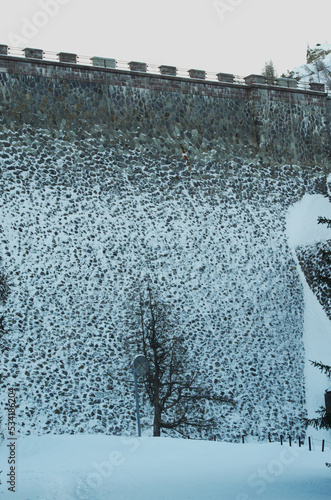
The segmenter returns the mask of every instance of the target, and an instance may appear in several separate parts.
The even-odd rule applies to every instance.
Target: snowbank
[[[264,444],[236,444],[163,438],[124,438],[104,436],[64,436],[23,437],[19,442],[18,481],[16,496],[6,490],[4,479],[0,490],[4,499],[14,498],[21,500],[156,500],[246,500],[258,498],[268,500],[327,500],[330,495],[330,471],[324,465],[326,460],[331,460],[331,452],[308,451],[306,447],[299,448],[297,444],[290,447],[278,443]],[[0,462],[5,465],[8,449],[3,443],[0,449]]]
[[[297,264],[298,270],[303,284],[305,303],[304,330],[304,340],[306,364],[305,370],[306,390],[306,401],[309,418],[317,417],[315,411],[324,405],[324,391],[330,386],[330,380],[316,368],[311,365],[310,360],[320,361],[326,364],[331,364],[331,323],[321,305],[307,283],[298,262],[295,251],[296,247],[325,241],[331,238],[331,230],[325,225],[317,222],[319,216],[331,218],[331,204],[327,198],[320,195],[305,195],[301,201],[291,207],[288,213],[287,224],[288,241],[293,253],[293,257]],[[309,429],[309,434],[323,438],[330,438],[330,432]]]

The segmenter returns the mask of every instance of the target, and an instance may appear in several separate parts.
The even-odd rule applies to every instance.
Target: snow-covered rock
[[[307,48],[307,63],[297,67],[293,71],[293,77],[297,79],[301,82],[308,82],[324,83],[328,89],[331,89],[331,44],[324,43],[326,44],[317,44],[313,49]]]

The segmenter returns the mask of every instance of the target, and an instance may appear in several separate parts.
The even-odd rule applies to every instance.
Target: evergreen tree
[[[331,404],[327,403],[328,399],[326,398],[326,402],[325,406],[320,408],[316,413],[320,416],[315,418],[305,420],[306,426],[311,425],[317,429],[321,429],[323,428],[327,429],[331,429]],[[326,365],[320,362],[311,361],[312,365],[319,369],[331,379],[331,365]]]
[[[310,425],[317,429],[331,429],[331,404],[330,391],[326,391],[325,396],[325,406],[320,408],[316,413],[320,416],[312,419],[306,419],[305,422],[307,427]],[[329,378],[331,379],[331,366],[325,364],[321,362],[311,361],[312,365],[317,368]],[[325,276],[321,272],[318,277],[319,281],[321,281],[329,287],[331,287],[331,280],[329,276]],[[328,228],[331,228],[331,219],[323,217],[318,217],[318,224],[326,224]],[[324,256],[324,260],[330,257],[330,251],[328,254]],[[331,463],[326,463],[326,467],[331,467]]]
[[[265,76],[266,80],[269,85],[274,85],[276,82],[277,74],[276,70],[272,61],[271,60],[267,62],[266,62],[264,67],[262,71],[262,75]]]

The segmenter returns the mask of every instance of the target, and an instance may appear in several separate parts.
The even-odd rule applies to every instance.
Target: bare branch
[[[331,228],[331,219],[329,219],[325,217],[318,217],[317,222],[318,220],[318,224],[327,224],[327,227],[330,228]]]
[[[142,350],[150,365],[150,372],[144,377],[144,384],[147,396],[154,409],[154,435],[160,435],[161,429],[177,429],[188,425],[200,428],[206,428],[211,426],[214,421],[205,417],[205,407],[197,403],[205,401],[218,404],[233,404],[232,399],[221,394],[215,394],[210,388],[199,384],[199,371],[193,372],[188,361],[188,351],[185,337],[179,328],[180,322],[175,313],[164,303],[159,301],[157,293],[153,291],[150,283],[146,289],[140,288],[136,304],[138,309],[136,317],[140,319],[136,326],[136,334],[139,345],[142,344]],[[135,301],[131,299],[131,303]]]
[[[310,360],[310,362],[313,366],[318,368],[325,374],[329,377],[331,377],[331,366],[323,364],[322,362],[318,362]]]

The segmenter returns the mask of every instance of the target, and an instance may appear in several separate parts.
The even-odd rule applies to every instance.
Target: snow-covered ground
[[[36,500],[217,500],[247,500],[251,499],[280,500],[325,500],[330,498],[331,470],[326,468],[325,462],[331,459],[331,450],[309,452],[306,446],[299,448],[297,444],[291,447],[277,443],[265,444],[236,444],[163,438],[125,438],[105,436],[75,436],[49,436],[22,438],[18,444],[18,472],[17,490],[15,494],[7,491],[4,484],[0,487],[3,499]],[[6,459],[7,453],[6,447],[2,445],[0,451],[1,464]]]

